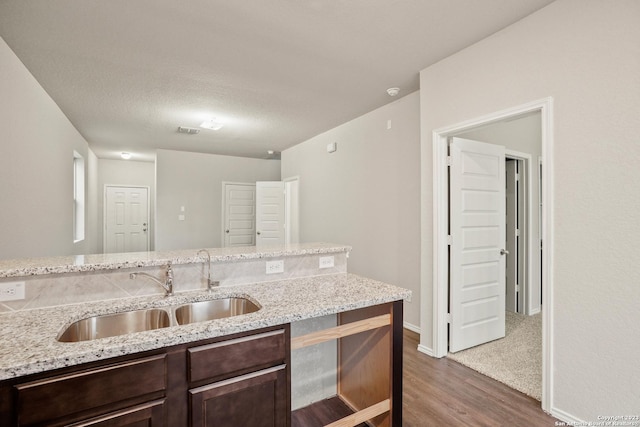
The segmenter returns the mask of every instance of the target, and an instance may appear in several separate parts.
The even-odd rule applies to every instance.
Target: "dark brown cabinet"
[[[289,412],[286,393],[286,372],[285,365],[275,367],[190,390],[191,426],[236,426],[273,427],[288,426]],[[247,407],[247,401],[252,403]]]
[[[102,427],[223,426],[253,425],[258,426],[290,426],[289,361],[289,325],[239,334],[112,359],[6,381],[0,382],[0,426],[98,426]]]
[[[158,427],[165,426],[164,418],[164,401],[161,400],[110,413],[91,419],[69,425],[69,427]]]

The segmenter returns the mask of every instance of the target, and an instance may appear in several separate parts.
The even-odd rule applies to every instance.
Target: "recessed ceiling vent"
[[[178,132],[180,133],[192,135],[198,134],[201,131],[198,129],[194,128],[182,127],[178,127]]]

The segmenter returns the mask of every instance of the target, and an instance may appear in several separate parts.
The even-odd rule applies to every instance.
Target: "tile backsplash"
[[[130,280],[129,273],[143,271],[163,280],[165,267],[144,267],[92,272],[58,274],[0,279],[0,282],[25,281],[25,300],[0,302],[0,313],[5,312],[131,297],[165,293],[157,283],[142,277]],[[331,253],[334,258],[334,267],[319,269],[320,258],[328,255],[318,254],[287,256],[280,258],[267,258],[211,263],[211,279],[220,282],[220,286],[238,285],[320,275],[343,273],[347,273],[347,252]],[[206,263],[173,265],[174,279],[174,292],[179,292],[206,289]],[[266,261],[284,259],[284,272],[266,275]]]

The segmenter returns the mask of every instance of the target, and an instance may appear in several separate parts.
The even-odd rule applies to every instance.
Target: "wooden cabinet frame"
[[[338,326],[291,339],[291,351],[335,339],[338,339],[338,398],[351,409],[352,413],[326,425],[330,427],[353,427],[365,422],[370,425],[378,427],[400,427],[402,423],[402,345],[403,301],[392,302],[338,314]],[[321,407],[324,402],[312,404]]]

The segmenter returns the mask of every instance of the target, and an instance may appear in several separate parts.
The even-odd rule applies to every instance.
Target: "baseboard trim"
[[[434,352],[433,349],[432,349],[421,344],[419,344],[417,349],[418,351],[427,355],[431,357],[436,357]]]
[[[417,326],[412,324],[405,321],[404,323],[403,321],[403,326],[404,328],[416,333],[420,335],[421,331],[420,327]]]
[[[585,425],[585,426],[590,424],[570,414],[569,414],[562,410],[556,408],[552,408],[550,415],[560,420],[568,425]]]

